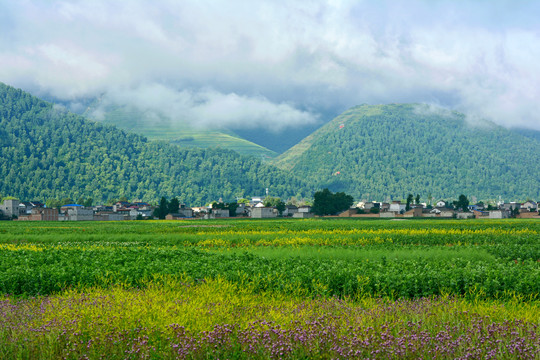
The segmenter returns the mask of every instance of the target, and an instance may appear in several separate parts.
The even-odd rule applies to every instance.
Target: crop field
[[[540,359],[540,223],[536,220],[401,220],[330,219],[284,220],[265,220],[86,222],[0,222],[0,359],[176,359],[253,358],[332,359],[337,358],[402,359]]]

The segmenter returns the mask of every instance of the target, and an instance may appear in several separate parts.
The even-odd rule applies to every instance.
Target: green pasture
[[[156,276],[188,277],[198,281],[220,278],[263,291],[299,292],[307,296],[332,296],[345,297],[362,295],[413,298],[445,294],[480,296],[484,298],[508,298],[537,299],[540,286],[540,222],[533,220],[474,220],[470,221],[410,220],[402,221],[347,219],[215,220],[103,222],[2,222],[0,229],[0,293],[26,296],[56,293],[71,287],[108,286],[120,283],[130,286],[140,286]]]

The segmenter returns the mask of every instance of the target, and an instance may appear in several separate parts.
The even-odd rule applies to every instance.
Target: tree
[[[458,199],[458,200],[455,204],[457,209],[461,209],[464,212],[469,212],[469,207],[468,209],[469,204],[469,200],[468,199],[465,195],[461,194]]]
[[[420,204],[420,196],[421,195],[417,194],[415,200],[415,204],[418,205]]]
[[[275,207],[281,217],[286,208],[285,202],[283,202],[280,198],[276,197],[266,197],[264,201],[264,206],[269,207]]]
[[[407,211],[411,209],[411,204],[413,201],[413,195],[411,194],[409,194],[406,201],[406,208],[405,210]]]
[[[154,211],[153,214],[153,216],[158,218],[161,219],[165,219],[165,218],[168,213],[168,204],[169,206],[167,199],[164,197],[162,197],[158,206]]]
[[[69,204],[73,204],[73,200],[70,198],[62,198],[64,199],[60,200],[60,206],[68,205]]]
[[[52,198],[47,200],[45,205],[46,205],[47,208],[60,208],[61,206],[61,202],[59,200]]]
[[[314,195],[313,212],[318,215],[333,215],[345,210],[349,209],[353,202],[353,196],[347,195],[343,192],[339,192],[334,194],[326,188],[321,191],[316,192]]]
[[[226,203],[226,207],[229,211],[229,216],[231,217],[235,217],[236,215],[236,211],[239,205],[236,202]]]
[[[168,214],[174,214],[178,213],[180,206],[179,200],[175,197],[173,198],[172,198],[168,204],[168,209],[167,207]]]

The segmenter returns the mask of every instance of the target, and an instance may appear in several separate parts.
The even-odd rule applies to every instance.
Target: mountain
[[[474,125],[468,123],[463,114],[417,104],[392,104],[388,105],[363,105],[352,108],[340,115],[277,158],[273,163],[285,170],[292,171],[301,178],[315,183],[318,188],[326,187],[334,191],[344,191],[359,199],[404,199],[409,193],[419,194],[426,200],[430,194],[434,198],[457,198],[460,193],[483,199],[494,199],[501,195],[506,200],[513,199],[540,198],[540,141],[530,136],[525,136],[488,122]]]
[[[211,130],[200,128],[194,128],[184,124],[177,124],[173,125],[170,120],[163,117],[157,117],[156,114],[137,111],[128,107],[116,106],[109,106],[104,109],[100,108],[98,113],[99,101],[95,100],[82,114],[93,120],[97,120],[97,113],[104,123],[117,126],[118,128],[145,136],[150,140],[162,140],[170,142],[183,148],[207,148],[218,147],[233,150],[244,155],[251,155],[264,160],[270,159],[276,157],[277,153],[253,142],[247,140],[239,136],[231,130],[222,129],[216,130]]]
[[[169,197],[178,196],[181,201],[195,205],[222,198],[227,202],[237,197],[262,195],[267,187],[271,195],[286,198],[292,196],[304,197],[311,196],[312,191],[304,182],[277,168],[263,164],[259,159],[240,155],[231,150],[213,149],[183,149],[165,142],[153,142],[140,135],[128,133],[113,126],[91,121],[0,82],[0,194],[14,196],[24,199],[75,198],[90,197],[99,202],[122,196],[152,201],[162,196]]]

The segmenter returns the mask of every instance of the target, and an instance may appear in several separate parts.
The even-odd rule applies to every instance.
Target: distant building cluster
[[[61,206],[60,209],[54,208],[48,208],[40,201],[21,201],[14,199],[4,200],[0,207],[0,219],[8,220],[9,219],[21,221],[112,221],[141,220],[154,218],[153,214],[156,207],[144,202],[128,202],[120,201],[111,206],[99,206],[87,207],[77,204],[69,204]],[[213,209],[212,206],[190,207],[180,204],[178,212],[166,215],[165,219],[169,220],[186,219],[211,219],[232,217],[228,209]],[[280,216],[279,211],[274,207],[265,207],[262,198],[254,198],[248,203],[239,203],[235,213],[235,217],[264,218],[275,218]],[[301,206],[287,205],[280,215],[284,217],[305,218],[313,217],[310,206]]]
[[[482,203],[467,206],[468,211],[458,210],[451,206],[443,200],[436,202],[434,206],[429,206],[425,203],[421,204],[410,204],[407,210],[407,204],[398,201],[394,201],[390,203],[382,202],[361,202],[357,204],[355,208],[348,210],[339,216],[379,217],[384,218],[400,217],[407,218],[417,217],[446,218],[468,219],[466,218],[489,219],[500,219],[512,217],[528,218],[539,217],[538,210],[540,207],[540,203],[529,200],[523,203],[517,202],[499,203],[495,206],[487,206]]]
[[[468,211],[459,211],[455,209],[442,199],[431,206],[424,204],[410,204],[408,209],[406,204],[400,201],[386,202],[358,202],[355,207],[343,212],[339,216],[344,217],[417,218],[421,217],[465,219],[469,218],[488,219],[502,219],[515,216],[522,218],[540,218],[539,212],[540,204],[535,201],[500,203],[495,206],[486,206],[482,203],[468,206]],[[14,199],[9,199],[0,204],[0,219],[11,219],[21,221],[117,221],[150,219],[154,218],[153,214],[155,207],[145,202],[128,202],[120,201],[111,206],[99,206],[87,207],[77,204],[69,204],[56,208],[48,208],[42,203],[38,201],[21,201]],[[263,204],[264,198],[254,198],[247,203],[238,203],[234,216],[255,219],[283,217],[300,218],[309,218],[314,216],[310,206],[304,206],[286,205],[281,214],[276,207],[268,207]],[[180,204],[178,212],[166,215],[166,220],[191,219],[214,219],[231,217],[230,211],[226,209],[212,208],[212,206],[190,207]]]

